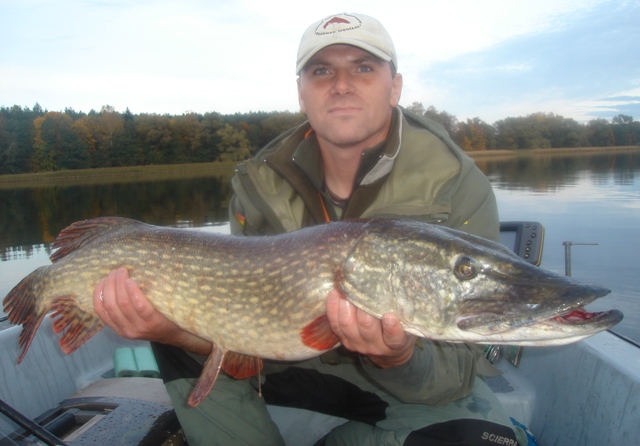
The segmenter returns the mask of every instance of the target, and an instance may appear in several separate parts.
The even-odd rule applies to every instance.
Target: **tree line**
[[[0,174],[9,174],[92,168],[163,164],[175,164],[220,161],[239,161],[248,157],[281,133],[303,122],[305,118],[302,113],[276,112],[254,112],[242,114],[224,115],[214,112],[202,114],[190,113],[175,116],[143,113],[135,115],[128,109],[121,113],[110,106],[103,106],[99,112],[93,110],[88,113],[78,112],[68,107],[62,112],[44,110],[37,104],[32,108],[16,106],[0,108]]]
[[[188,113],[180,115],[134,114],[128,109],[120,113],[110,106],[103,106],[100,111],[80,112],[68,107],[62,112],[45,110],[37,103],[33,108],[16,106],[0,108],[0,174],[11,174],[105,167],[221,161],[240,161],[252,155],[281,133],[303,122],[306,118],[302,113],[280,112],[255,112],[224,115],[214,112],[202,114]],[[430,106],[426,110],[421,103],[415,102],[408,108],[441,124],[464,150],[471,151],[506,149],[510,150],[539,148],[632,146],[640,144],[640,123],[625,115],[618,115],[610,122],[604,119],[595,119],[585,124],[550,113],[537,113],[522,117],[510,117],[490,125],[477,117],[460,123],[455,116]]]
[[[421,103],[415,102],[408,109],[416,113],[427,117],[441,124],[460,147],[467,151],[561,148],[631,146],[640,145],[640,122],[634,120],[632,116],[620,114],[612,118],[611,122],[601,118],[591,120],[585,124],[551,113],[535,113],[522,117],[510,117],[498,121],[491,125],[478,118],[468,119],[464,122],[458,121],[456,117],[444,111],[439,111],[431,105],[425,110]]]

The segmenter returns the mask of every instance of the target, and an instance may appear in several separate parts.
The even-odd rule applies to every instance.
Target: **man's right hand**
[[[94,310],[104,323],[113,329],[119,336],[130,339],[138,339],[152,341],[180,347],[195,354],[208,355],[211,350],[211,342],[184,330],[156,310],[133,279],[129,278],[128,272],[124,267],[112,271],[96,285],[93,296]]]

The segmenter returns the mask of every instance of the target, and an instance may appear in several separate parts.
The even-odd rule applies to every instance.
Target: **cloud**
[[[637,121],[640,116],[640,102],[633,103],[619,104],[612,106],[607,106],[595,107],[589,110],[590,114],[596,117],[609,119],[620,114],[628,115],[633,117]]]
[[[561,14],[542,32],[535,32],[503,41],[486,49],[458,56],[450,60],[431,65],[421,75],[435,83],[433,87],[448,91],[444,103],[435,105],[461,117],[479,116],[489,122],[507,117],[498,115],[499,111],[519,110],[521,115],[540,111],[562,113],[582,121],[598,116],[614,116],[619,109],[636,110],[636,104],[621,104],[608,115],[598,107],[584,108],[584,102],[614,95],[636,86],[640,80],[640,30],[636,20],[640,15],[640,4],[633,2],[605,2],[581,11]],[[427,98],[415,100],[432,103]],[[582,107],[573,106],[577,102],[582,102]]]
[[[636,102],[640,102],[640,96],[612,96],[614,97],[610,97],[597,99],[599,101],[615,101]]]
[[[635,118],[640,117],[640,95],[633,94],[638,92],[638,88],[628,92],[631,94],[621,95],[617,95],[595,99],[588,103],[587,107],[592,115],[602,118],[609,118],[621,114],[629,115]]]

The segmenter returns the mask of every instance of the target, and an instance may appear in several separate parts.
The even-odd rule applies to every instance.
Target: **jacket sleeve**
[[[499,221],[497,203],[491,184],[485,175],[473,164],[468,164],[461,170],[460,177],[456,181],[455,190],[451,198],[451,213],[446,225],[452,228],[476,235],[494,241],[499,241]]]
[[[472,389],[477,371],[476,366],[480,352],[476,346],[468,346],[464,344],[454,344],[420,339],[416,344],[412,358],[402,366],[390,369],[378,369],[367,360],[363,359],[363,370],[375,381],[395,397],[405,403],[417,403],[433,405],[442,405],[459,399],[467,395]]]

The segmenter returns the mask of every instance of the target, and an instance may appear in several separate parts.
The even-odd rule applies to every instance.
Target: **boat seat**
[[[156,446],[163,445],[177,446],[184,444],[180,426],[163,383],[161,379],[147,378],[109,378],[95,382],[41,415],[34,420],[63,441],[74,446],[87,444]]]

